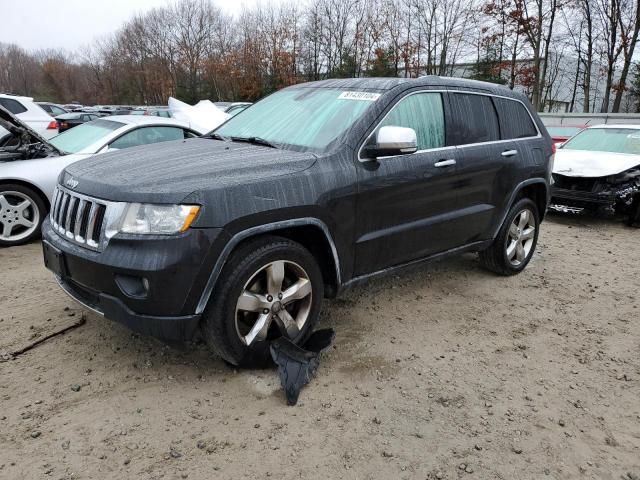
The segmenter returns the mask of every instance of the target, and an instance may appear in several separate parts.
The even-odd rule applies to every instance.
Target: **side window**
[[[537,136],[538,132],[536,127],[531,118],[526,108],[521,102],[504,98],[495,98],[494,100],[500,117],[502,137],[504,139],[516,139]]]
[[[457,93],[450,93],[451,115],[452,116],[450,128],[448,130],[448,145],[461,145],[495,141],[500,139],[500,132],[497,114],[494,106],[491,97],[484,95]]]
[[[184,133],[181,128],[173,127],[158,126],[156,127],[146,127],[138,128],[124,135],[110,144],[110,148],[121,149],[129,148],[135,146],[167,141],[174,140],[184,139]]]
[[[6,109],[13,114],[18,114],[26,112],[27,110],[21,103],[13,99],[7,98],[0,98],[0,104]]]
[[[433,93],[419,93],[410,95],[400,100],[392,109],[386,117],[380,124],[378,128],[384,126],[395,126],[413,128],[416,132],[418,150],[422,150],[445,147],[445,127],[443,103],[441,93]]]

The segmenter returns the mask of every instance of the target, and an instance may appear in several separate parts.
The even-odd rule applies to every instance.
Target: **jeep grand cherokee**
[[[199,331],[214,351],[233,364],[252,365],[266,357],[270,340],[282,334],[302,343],[316,323],[323,297],[333,297],[363,280],[444,255],[469,251],[479,251],[481,264],[501,275],[513,275],[523,270],[532,257],[548,202],[552,144],[544,127],[524,96],[497,85],[431,76],[418,79],[354,79],[313,82],[286,88],[260,101],[204,137],[133,148],[72,164],[61,173],[50,216],[43,226],[44,261],[64,290],[85,306],[136,331],[170,341],[191,340]]]

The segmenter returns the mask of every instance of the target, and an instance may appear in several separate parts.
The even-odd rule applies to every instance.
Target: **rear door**
[[[456,145],[458,154],[460,207],[468,221],[463,243],[467,244],[491,238],[492,227],[501,211],[502,202],[505,196],[509,194],[514,183],[515,163],[511,157],[515,149],[511,143],[502,141],[499,117],[492,97],[485,94],[466,92],[449,92],[450,122],[448,141],[451,145]]]
[[[411,154],[388,157],[361,162],[357,165],[359,190],[357,206],[356,233],[356,255],[355,274],[360,275],[403,263],[452,248],[460,244],[464,226],[456,211],[460,192],[458,169],[456,163],[456,148],[446,146],[444,93],[424,91],[412,93],[401,98],[374,129],[389,125],[412,128],[416,131],[418,142],[418,152]]]

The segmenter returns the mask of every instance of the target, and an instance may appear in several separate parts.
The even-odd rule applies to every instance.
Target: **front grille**
[[[597,192],[599,184],[598,178],[584,177],[571,177],[553,173],[553,177],[555,186],[560,189],[588,192]]]
[[[92,198],[69,191],[58,186],[55,190],[50,214],[52,226],[63,236],[75,243],[93,249],[97,249],[101,239],[106,210],[106,204]]]

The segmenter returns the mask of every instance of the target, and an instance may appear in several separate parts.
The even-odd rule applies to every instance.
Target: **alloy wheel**
[[[0,194],[0,240],[8,242],[16,242],[28,237],[38,228],[40,217],[40,213],[38,208],[32,198],[22,192],[12,191],[2,191]]]
[[[515,216],[510,226],[506,242],[506,255],[508,260],[514,267],[518,267],[524,263],[528,259],[534,245],[536,229],[536,222],[535,217],[532,211],[528,209],[524,209]]]
[[[284,260],[278,260],[265,265],[252,275],[244,287],[237,301],[235,315],[236,330],[241,341],[248,346],[257,341],[262,341],[269,338],[271,325],[275,324],[280,334],[292,339],[297,337],[306,323],[311,309],[312,301],[312,285],[308,274],[301,266],[293,262]]]

